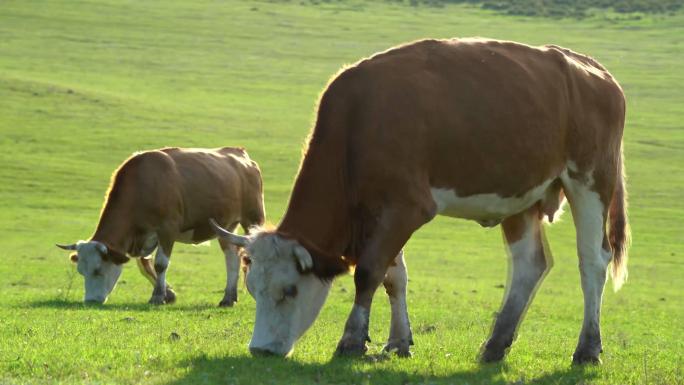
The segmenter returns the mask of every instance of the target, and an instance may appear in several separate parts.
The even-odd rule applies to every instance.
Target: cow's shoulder
[[[222,154],[227,155],[249,159],[249,155],[244,147],[222,147],[215,150],[213,151],[215,151]]]
[[[123,181],[127,175],[132,175],[151,170],[158,170],[166,168],[173,163],[173,159],[169,155],[163,148],[159,150],[151,150],[136,152],[134,153],[121,164],[114,172],[115,181]]]

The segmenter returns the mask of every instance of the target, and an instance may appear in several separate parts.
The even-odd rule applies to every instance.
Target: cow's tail
[[[618,163],[618,168],[616,186],[609,209],[608,217],[609,223],[609,232],[608,237],[613,253],[611,275],[615,292],[620,289],[626,280],[628,276],[627,264],[628,260],[628,250],[630,243],[630,230],[627,215],[627,194],[626,190],[624,169],[622,152],[620,152]]]

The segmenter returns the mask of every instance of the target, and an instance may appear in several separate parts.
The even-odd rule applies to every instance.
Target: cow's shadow
[[[46,308],[70,310],[78,310],[91,311],[95,310],[102,311],[119,311],[123,310],[142,311],[198,311],[214,309],[220,309],[216,304],[188,304],[186,305],[177,303],[168,305],[151,305],[144,302],[126,303],[108,303],[103,305],[97,304],[86,304],[81,301],[73,301],[58,299],[48,299],[31,302],[22,306],[32,308]]]
[[[187,368],[186,374],[181,378],[168,382],[167,385],[196,384],[344,384],[372,384],[377,383],[398,384],[473,384],[510,385],[514,384],[539,385],[543,384],[568,385],[589,382],[596,377],[599,372],[590,368],[571,366],[569,362],[565,368],[541,374],[533,378],[513,378],[506,363],[478,365],[468,370],[456,370],[444,375],[427,375],[415,372],[415,367],[410,361],[420,357],[410,358],[406,365],[402,365],[402,359],[379,354],[356,358],[334,358],[322,363],[303,363],[296,360],[267,357],[254,358],[248,355],[213,357],[201,355],[180,363],[181,367]],[[124,310],[147,311],[157,311],[161,309],[168,311],[200,311],[219,308],[215,305],[207,304],[156,306],[143,303],[120,303],[101,305],[86,305],[82,302],[57,299],[45,299],[25,304],[24,307],[93,311],[117,311]],[[385,365],[387,360],[394,360],[395,365]]]
[[[388,368],[381,363],[387,359],[380,355],[368,356],[361,358],[334,358],[324,363],[302,363],[295,360],[286,360],[266,357],[254,358],[245,355],[233,357],[213,357],[201,356],[182,363],[190,369],[184,377],[168,382],[167,385],[197,384],[244,384],[372,384],[376,383],[397,384],[475,384],[507,385],[516,384],[574,384],[586,382],[596,377],[596,371],[568,365],[565,369],[543,374],[535,378],[513,379],[505,377],[508,367],[506,363],[487,364],[480,365],[471,370],[453,372],[446,375],[422,375],[409,368],[413,365],[392,365],[396,368]],[[402,360],[396,357],[391,360]],[[375,364],[365,365],[370,362]]]

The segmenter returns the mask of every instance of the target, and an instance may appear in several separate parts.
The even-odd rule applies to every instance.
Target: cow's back
[[[181,186],[183,207],[183,228],[202,228],[205,236],[212,236],[213,234],[207,224],[207,218],[225,219],[234,218],[239,219],[256,204],[255,197],[261,198],[261,179],[258,167],[241,148],[226,147],[212,150],[167,148],[162,150],[174,161],[178,176],[178,185]]]
[[[331,84],[322,99],[321,108],[327,99],[339,106],[351,116],[340,129],[346,132],[349,153],[353,153],[355,159],[347,159],[361,189],[374,189],[380,183],[423,181],[431,187],[451,189],[463,196],[493,192],[504,197],[520,195],[556,176],[563,170],[570,155],[581,142],[575,137],[591,135],[596,126],[577,130],[577,116],[603,107],[584,101],[576,89],[592,88],[597,91],[596,98],[613,98],[608,92],[616,86],[612,78],[578,77],[573,72],[588,70],[569,62],[567,53],[554,47],[532,47],[516,43],[477,39],[427,40],[396,48],[367,59],[341,73]],[[605,73],[603,68],[593,67],[589,72]],[[320,136],[338,140],[340,136],[329,134]],[[367,191],[368,196],[378,196],[378,191]]]

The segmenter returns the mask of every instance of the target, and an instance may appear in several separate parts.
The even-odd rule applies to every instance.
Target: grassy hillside
[[[507,16],[466,5],[449,5],[442,8],[348,1],[317,4],[221,1],[4,1],[0,2],[0,308],[0,383],[227,383],[286,383],[651,384],[683,384],[684,284],[684,194],[684,89],[684,15],[648,16],[638,20],[621,20],[606,14],[579,21]],[[439,218],[421,230],[406,246],[410,280],[409,304],[415,337],[414,358],[407,360],[373,355],[361,360],[330,360],[353,299],[352,277],[340,277],[317,322],[298,345],[292,360],[252,359],[246,350],[254,317],[254,302],[241,287],[240,302],[234,309],[216,309],[225,283],[223,259],[215,243],[208,247],[176,246],[168,276],[178,293],[178,304],[159,308],[146,305],[152,288],[130,264],[107,305],[101,308],[82,307],[82,279],[54,243],[87,238],[94,228],[111,171],[133,151],[164,146],[197,146],[244,145],[264,171],[268,218],[276,223],[282,215],[320,90],[340,66],[399,43],[423,37],[475,36],[564,45],[591,55],[607,66],[622,84],[629,100],[625,144],[633,235],[629,282],[619,293],[606,292],[603,309],[604,366],[572,369],[570,360],[581,324],[582,301],[571,216],[547,229],[556,262],[533,303],[507,361],[500,365],[479,366],[475,358],[503,294],[507,265],[498,229],[483,230],[476,223]],[[372,355],[379,352],[389,331],[389,311],[385,295],[379,290],[371,318]]]

